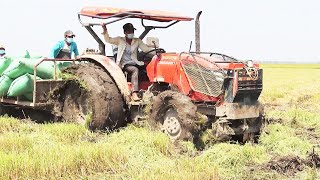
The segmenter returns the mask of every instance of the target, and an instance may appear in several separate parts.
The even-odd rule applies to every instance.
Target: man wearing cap
[[[60,41],[55,45],[51,51],[50,56],[50,58],[58,58],[71,59],[72,55],[73,52],[75,57],[76,58],[79,54],[77,46],[77,45],[73,40],[74,36],[75,37],[74,33],[70,30],[69,30],[64,33],[64,40]]]
[[[138,60],[137,56],[138,48],[140,48],[143,52],[147,52],[153,49],[149,47],[145,44],[144,44],[142,40],[134,37],[134,30],[136,30],[131,23],[126,23],[123,27],[125,37],[117,37],[113,38],[109,36],[107,29],[105,24],[102,24],[103,31],[102,33],[105,39],[105,41],[111,44],[119,46],[118,47],[118,51],[116,60],[116,64],[120,66],[123,70],[131,74],[131,81],[133,89],[132,98],[135,101],[137,101],[141,98],[139,98],[137,93],[139,90],[138,78],[139,70],[137,66],[143,66],[145,62],[139,61]]]

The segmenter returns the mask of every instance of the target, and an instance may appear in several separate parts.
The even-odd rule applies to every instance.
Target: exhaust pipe
[[[195,39],[196,49],[196,53],[200,53],[200,16],[202,13],[202,11],[199,11],[197,14],[195,22]]]

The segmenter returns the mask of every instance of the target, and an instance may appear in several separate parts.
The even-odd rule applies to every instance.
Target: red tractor
[[[140,68],[139,81],[141,101],[135,102],[130,100],[131,85],[128,81],[129,77],[116,65],[114,56],[105,56],[105,44],[91,27],[101,25],[101,23],[84,23],[86,17],[98,19],[106,24],[112,23],[129,18],[139,18],[145,30],[138,38],[143,39],[152,29],[167,28],[181,21],[192,21],[192,18],[161,11],[132,10],[104,7],[85,7],[78,14],[79,21],[89,32],[99,44],[99,51],[89,51],[73,61],[78,62],[64,72],[75,78],[59,80],[55,78],[49,81],[39,80],[34,80],[34,98],[32,103],[2,97],[1,101],[4,105],[15,104],[24,109],[35,109],[45,111],[57,118],[67,121],[77,121],[86,125],[93,130],[112,130],[125,126],[128,122],[137,121],[142,118],[147,117],[149,124],[154,128],[160,130],[169,135],[171,139],[191,140],[206,130],[210,130],[212,135],[218,139],[229,139],[233,137],[240,137],[243,141],[252,140],[258,135],[263,124],[262,114],[263,110],[258,100],[262,90],[262,71],[258,64],[254,64],[250,61],[243,62],[229,56],[217,53],[200,51],[200,33],[199,19],[201,12],[199,12],[195,21],[196,41],[196,52],[172,52],[168,53],[163,49],[158,47],[158,38],[148,38],[149,43],[154,44],[154,49],[142,55],[140,60],[144,62],[144,66]],[[155,26],[145,25],[146,20],[166,23],[164,26]],[[65,59],[44,59],[41,61],[70,61]],[[148,56],[154,51],[158,53],[152,57]]]

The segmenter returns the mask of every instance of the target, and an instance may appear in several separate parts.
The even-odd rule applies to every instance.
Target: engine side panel
[[[194,90],[190,83],[195,83],[197,79],[189,78],[189,80],[185,71],[186,69],[183,67],[182,62],[187,62],[193,63],[193,58],[187,54],[167,53],[169,54],[162,54],[159,56],[155,56],[152,60],[147,67],[147,72],[150,82],[163,82],[174,85],[178,88],[180,92],[190,97],[193,101],[197,101],[204,102],[204,101],[215,102],[217,101],[222,97],[218,96],[211,96]],[[206,62],[201,60],[202,66],[212,66],[211,63]],[[194,76],[198,76],[196,73]]]
[[[166,83],[175,85],[180,91],[182,93],[186,95],[191,91],[188,81],[182,68],[180,64],[178,54],[173,53],[171,54],[162,54],[158,56],[154,56],[154,57],[147,67],[147,74],[149,78],[150,82],[164,82]]]

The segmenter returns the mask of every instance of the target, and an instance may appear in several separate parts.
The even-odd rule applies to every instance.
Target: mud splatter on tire
[[[65,70],[64,73],[70,74],[74,75],[75,79],[68,80],[65,85],[56,92],[54,93],[58,96],[59,105],[56,109],[61,112],[62,119],[65,121],[70,121],[85,124],[92,130],[113,130],[126,125],[125,104],[123,97],[120,92],[115,83],[108,73],[103,69],[98,66],[91,64],[78,64],[80,65],[75,65]]]
[[[164,116],[167,111],[171,108],[177,113],[178,120],[181,126],[181,132],[177,139],[182,140],[188,140],[192,141],[197,133],[199,127],[195,124],[197,107],[192,103],[190,98],[178,92],[169,90],[161,93],[155,97],[154,96],[152,108],[149,120],[149,124],[156,129],[159,130],[161,125],[164,123]]]

